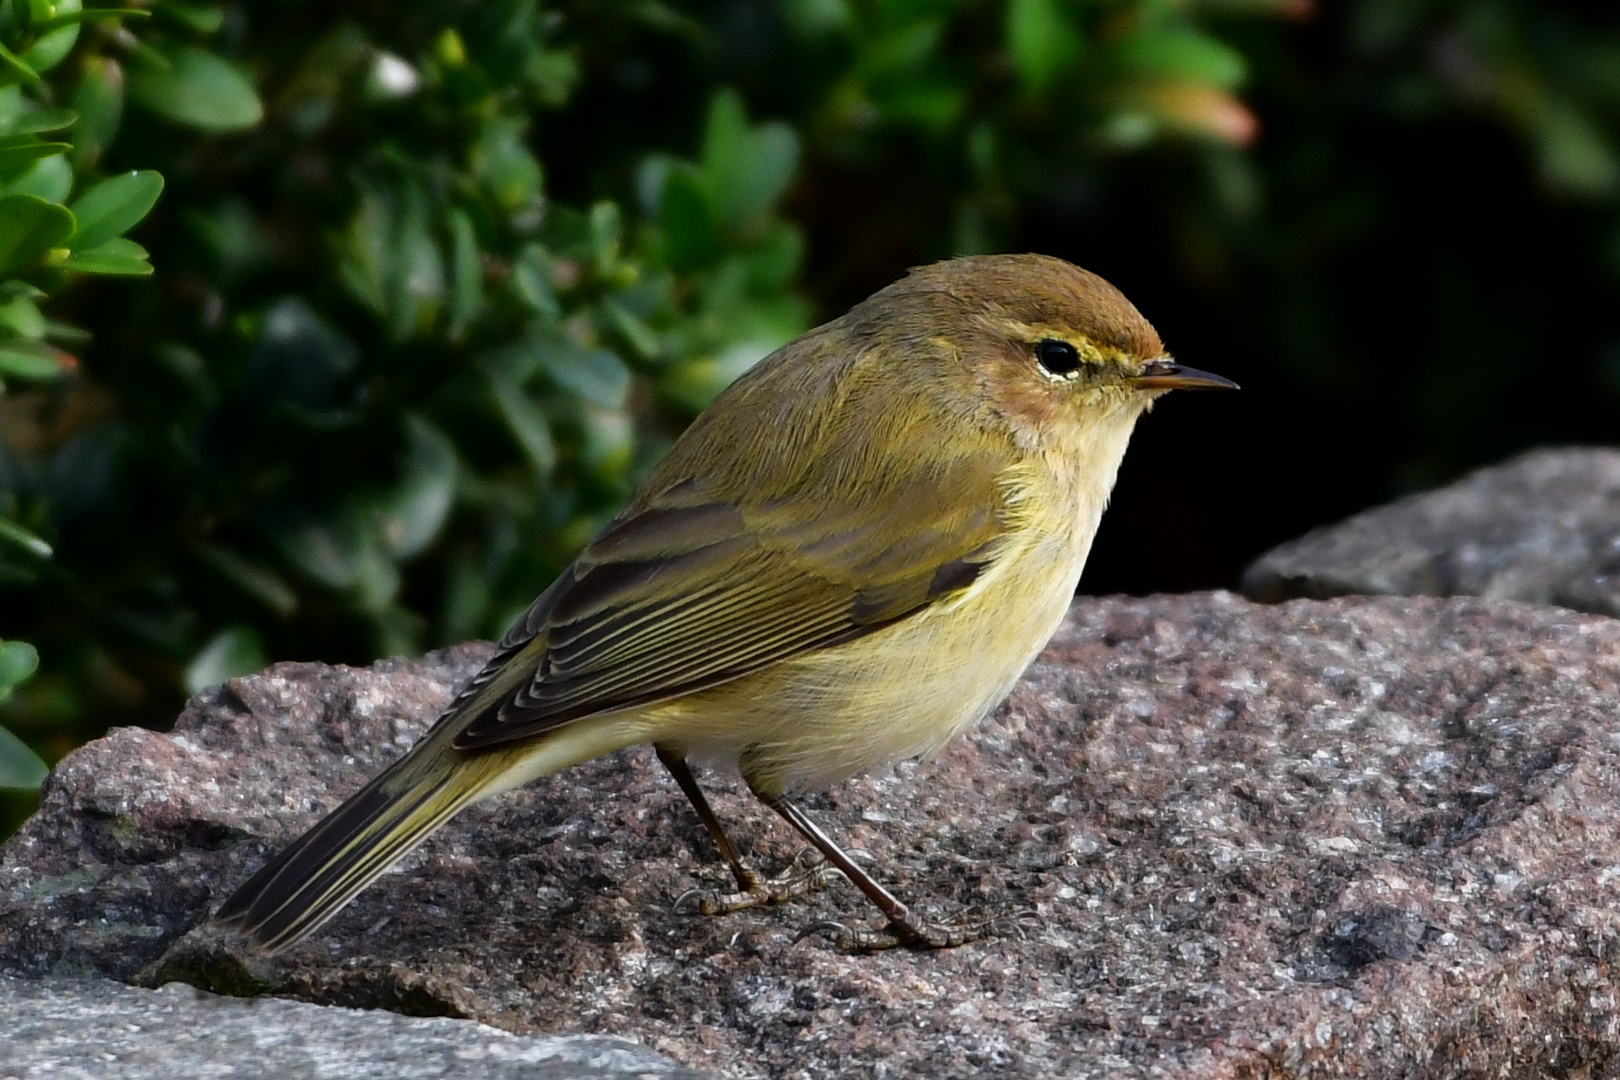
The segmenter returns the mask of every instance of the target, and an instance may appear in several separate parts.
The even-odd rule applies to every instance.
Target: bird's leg
[[[782,796],[768,796],[755,789],[755,794],[789,823],[823,854],[830,865],[840,871],[878,907],[889,922],[883,930],[852,929],[838,922],[822,922],[806,928],[799,937],[828,931],[839,948],[856,951],[869,951],[902,945],[915,948],[950,948],[991,935],[1004,920],[980,916],[958,921],[931,922],[912,914],[906,905],[866,873],[794,803]]]
[[[753,892],[761,886],[758,874],[744,863],[739,850],[724,829],[684,758],[663,745],[656,745],[655,750],[660,761],[670,773],[686,796],[730,867],[742,892]]]
[[[734,874],[738,887],[735,893],[722,893],[704,889],[690,890],[677,899],[674,906],[678,910],[691,905],[700,913],[707,915],[727,913],[770,903],[780,903],[820,888],[835,871],[831,867],[806,863],[802,856],[795,858],[796,869],[775,878],[765,879],[745,863],[739,850],[721,824],[683,756],[659,744],[655,749],[658,757],[686,796]]]

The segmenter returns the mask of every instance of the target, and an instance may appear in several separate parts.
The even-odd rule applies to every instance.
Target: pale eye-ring
[[[1068,342],[1056,339],[1046,339],[1037,343],[1034,350],[1036,359],[1042,368],[1052,375],[1067,376],[1078,370],[1081,365],[1080,357],[1075,347]]]

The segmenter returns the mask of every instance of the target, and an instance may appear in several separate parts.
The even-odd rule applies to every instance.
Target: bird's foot
[[[794,942],[811,936],[826,935],[835,948],[845,952],[864,953],[899,947],[918,949],[947,949],[992,937],[1015,935],[1023,937],[1023,923],[1038,917],[1034,911],[1021,910],[1009,913],[970,912],[942,920],[927,920],[909,913],[902,919],[891,919],[879,928],[855,926],[832,920],[811,924],[800,931]]]
[[[672,906],[674,913],[693,912],[706,916],[725,914],[765,905],[784,903],[818,890],[842,876],[839,870],[827,864],[817,850],[807,847],[795,856],[791,869],[774,878],[763,878],[746,868],[738,876],[739,890],[730,892],[701,888],[690,889],[677,898]]]

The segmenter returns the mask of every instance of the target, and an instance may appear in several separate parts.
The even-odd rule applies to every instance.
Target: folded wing
[[[527,738],[571,721],[690,694],[746,675],[798,653],[844,642],[910,617],[970,586],[995,556],[1005,523],[1000,462],[988,457],[952,459],[876,489],[868,499],[816,498],[812,492],[747,509],[713,497],[693,480],[678,483],[635,506],[589,547],[515,626],[488,667],[461,699],[477,710],[454,739],[457,748],[474,749]],[[533,666],[521,681],[513,681],[511,665]]]

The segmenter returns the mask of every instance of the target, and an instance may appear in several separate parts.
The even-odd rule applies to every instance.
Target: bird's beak
[[[1146,363],[1139,374],[1129,380],[1131,386],[1140,390],[1206,389],[1239,389],[1238,384],[1219,375],[1185,366],[1168,359],[1156,359]]]

